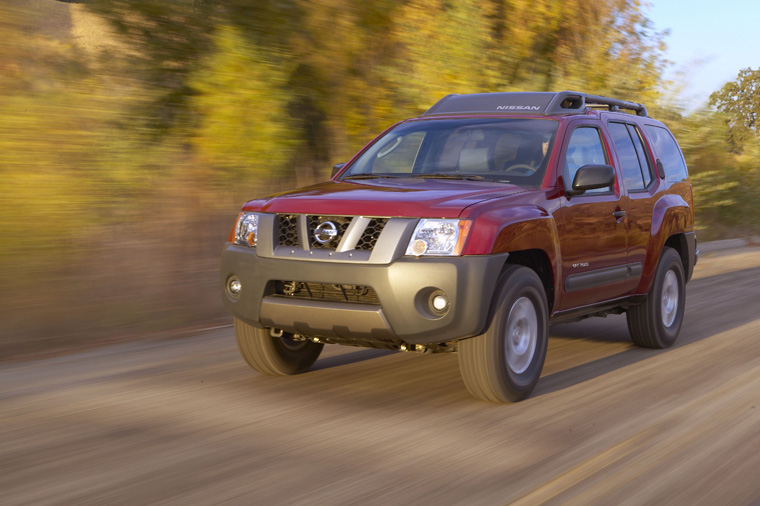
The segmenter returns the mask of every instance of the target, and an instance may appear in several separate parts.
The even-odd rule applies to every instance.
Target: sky
[[[673,80],[677,71],[686,72],[687,86],[680,97],[688,108],[695,108],[709,100],[709,95],[727,82],[735,79],[742,68],[750,67],[754,69],[760,68],[760,2],[756,0],[649,0],[650,4],[647,14],[658,31],[669,29],[670,33],[665,40],[668,47],[666,57],[673,62],[672,70],[665,76]]]

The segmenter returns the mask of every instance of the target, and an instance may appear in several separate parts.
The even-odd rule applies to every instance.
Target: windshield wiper
[[[435,173],[431,174],[411,174],[410,177],[420,178],[441,179],[447,179],[470,180],[486,180],[483,176],[476,175],[458,174],[448,174]]]
[[[343,180],[359,180],[366,179],[387,178],[396,178],[402,176],[392,175],[366,174],[356,174],[354,175],[349,175],[340,179]]]
[[[482,181],[487,180],[485,177],[477,175],[459,174],[434,173],[428,174],[420,173],[414,174],[408,173],[410,174],[358,174],[345,176],[340,180],[361,180],[383,178],[414,178],[437,179],[473,180]]]

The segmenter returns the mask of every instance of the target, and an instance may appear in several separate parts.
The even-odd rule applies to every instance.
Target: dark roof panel
[[[587,110],[586,105],[599,105],[606,106],[612,111],[623,109],[633,110],[640,116],[647,116],[646,109],[643,105],[626,101],[576,92],[564,91],[558,93],[552,92],[510,92],[458,95],[454,94],[446,96],[422,115],[424,117],[442,115],[471,114],[532,114],[553,115],[584,114]]]

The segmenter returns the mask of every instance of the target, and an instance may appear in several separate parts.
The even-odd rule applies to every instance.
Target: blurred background
[[[744,70],[701,105],[687,107],[679,98],[686,82],[667,59],[667,32],[657,30],[648,17],[647,5],[635,0],[226,0],[3,0],[0,4],[0,361],[114,341],[162,335],[230,323],[220,303],[217,273],[220,251],[242,204],[251,198],[327,179],[333,164],[345,161],[379,132],[397,121],[420,114],[447,93],[573,89],[640,102],[673,130],[683,149],[692,175],[700,241],[760,234],[760,151],[755,120],[760,109],[760,71]]]

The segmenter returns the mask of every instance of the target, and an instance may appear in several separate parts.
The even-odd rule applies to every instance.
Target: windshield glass
[[[454,178],[496,181],[528,187],[537,187],[541,184],[558,124],[555,120],[535,119],[512,119],[469,118],[414,121],[399,125],[376,142],[352,164],[340,179],[345,180],[390,177]]]

